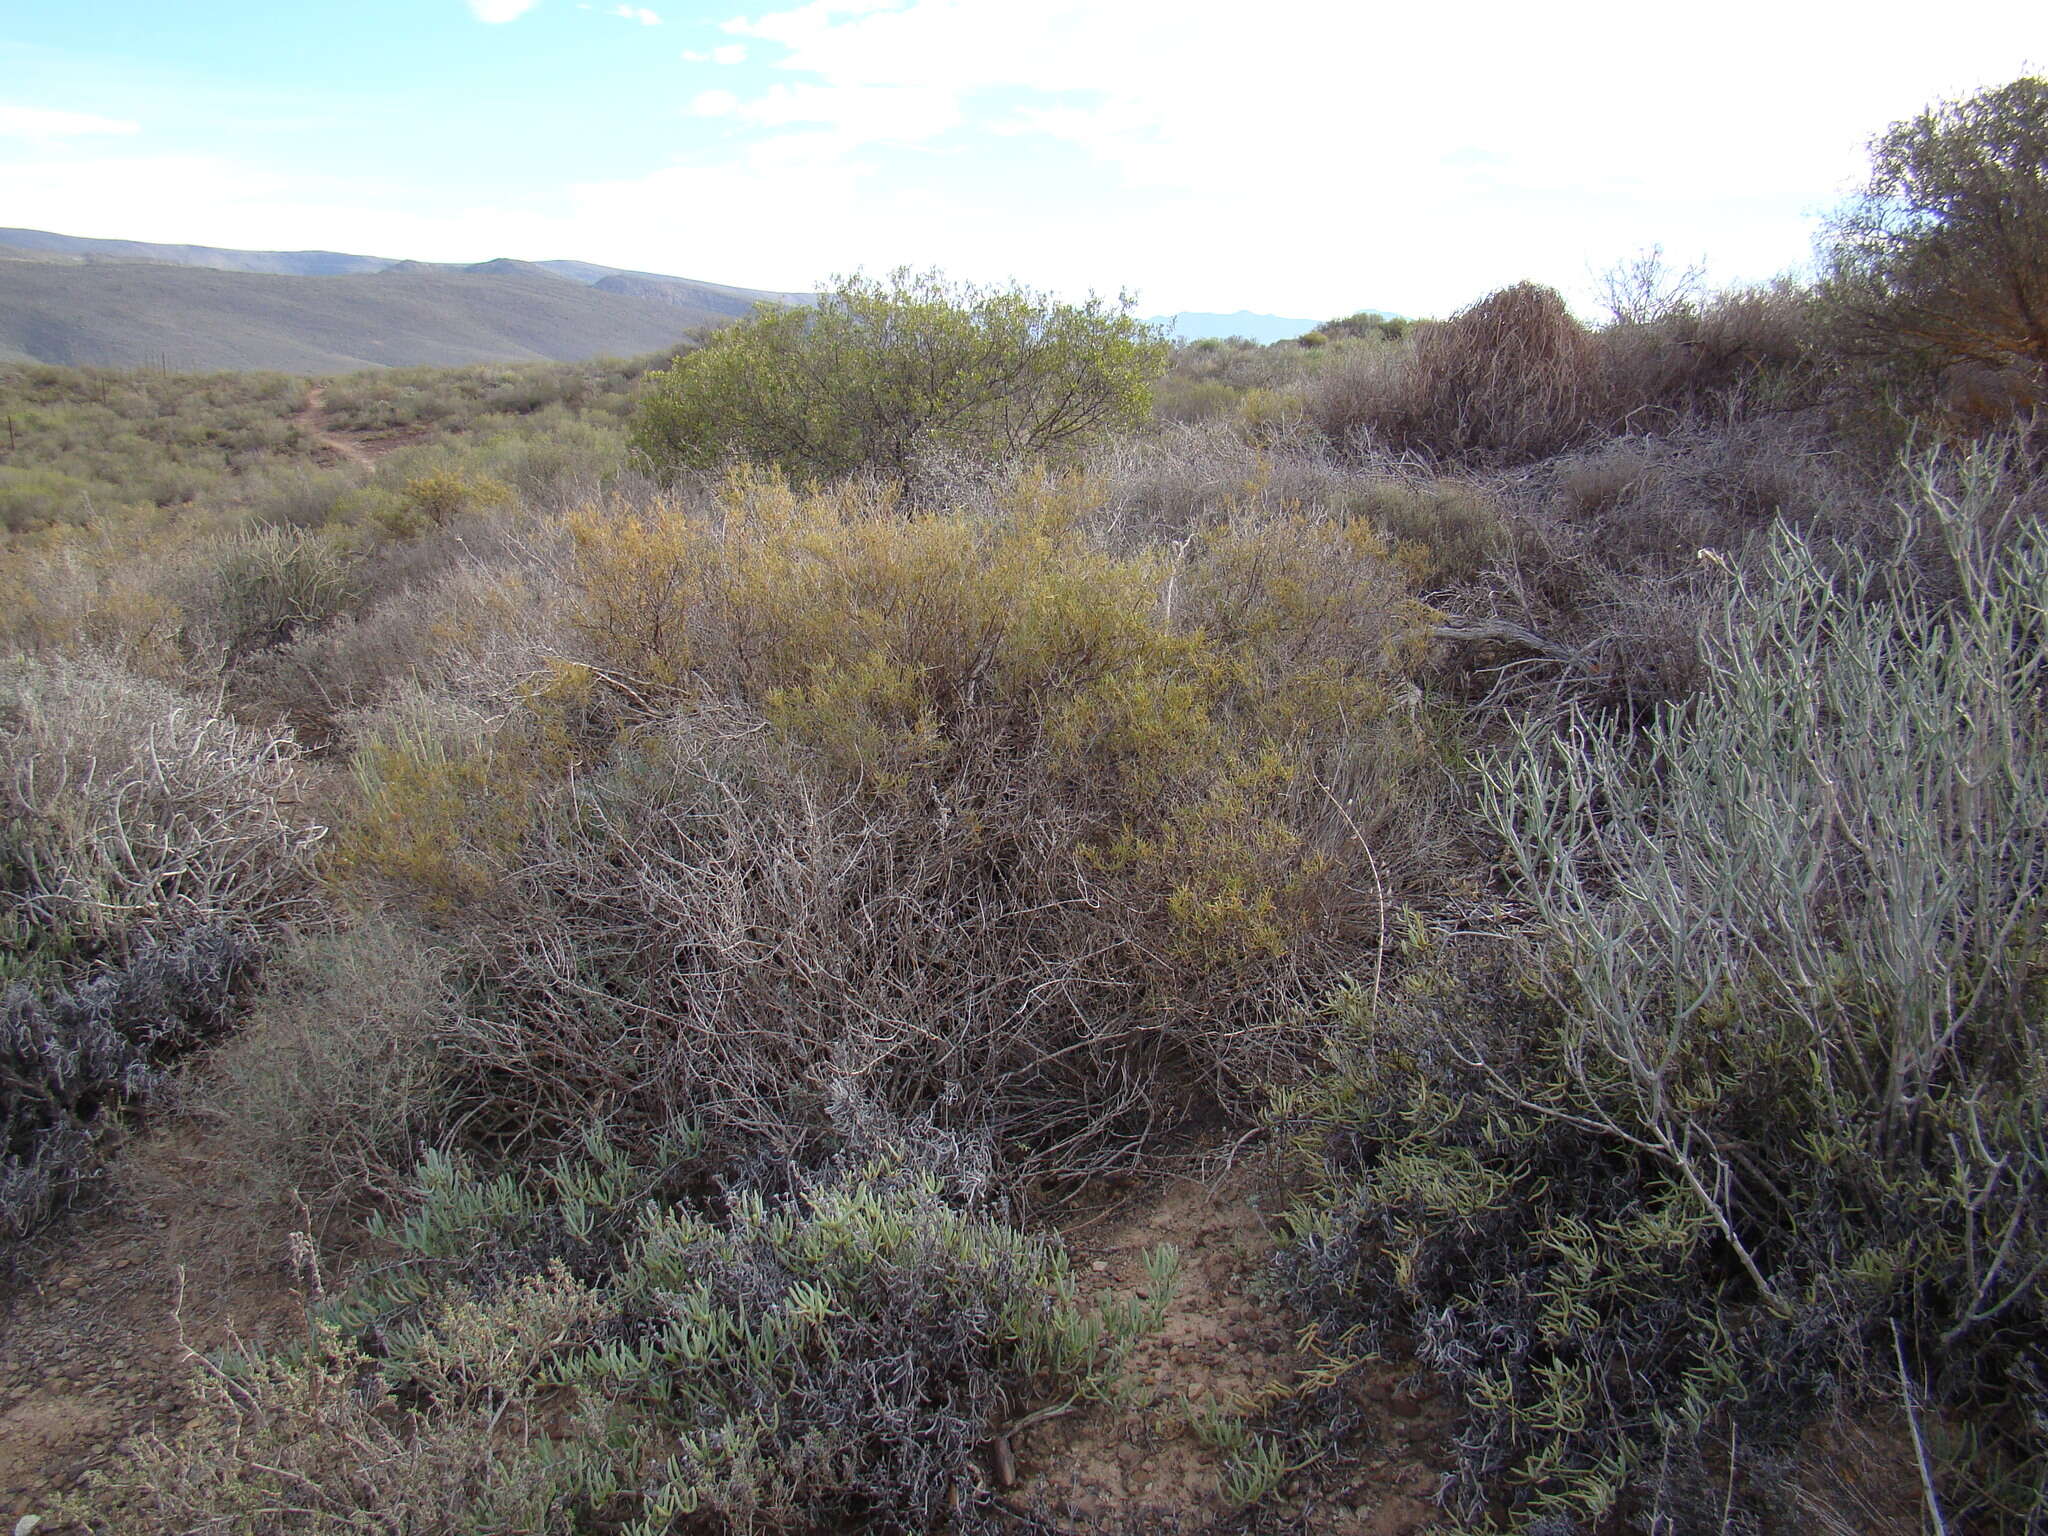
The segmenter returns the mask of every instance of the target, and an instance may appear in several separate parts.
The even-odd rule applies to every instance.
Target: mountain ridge
[[[86,366],[329,373],[376,367],[533,360],[571,361],[604,354],[639,354],[678,345],[692,332],[746,315],[757,303],[809,303],[812,295],[750,288],[568,260],[533,262],[503,256],[472,264],[435,263],[326,251],[282,252],[102,239],[0,227],[0,360]]]

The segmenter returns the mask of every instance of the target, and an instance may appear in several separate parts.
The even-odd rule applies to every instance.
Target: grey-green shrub
[[[1950,1528],[2032,1532],[2048,1519],[2043,1276],[2048,1273],[2048,1070],[2042,890],[2048,883],[2048,765],[2041,700],[2048,673],[2048,528],[2011,522],[1991,456],[1922,465],[1918,532],[1938,536],[1956,579],[1953,595],[1928,587],[1923,536],[1874,561],[1777,533],[1756,577],[1732,580],[1699,697],[1663,710],[1640,738],[1581,713],[1560,732],[1531,726],[1485,770],[1484,804],[1532,917],[1531,955],[1464,964],[1424,956],[1401,985],[1345,992],[1335,1004],[1349,1038],[1320,1092],[1294,1105],[1325,1173],[1320,1193],[1297,1213],[1290,1273],[1328,1335],[1411,1330],[1418,1355],[1463,1398],[1457,1504],[1471,1519],[1503,1488],[1518,1530],[1580,1531],[1617,1518],[1676,1530],[1734,1509],[1764,1520],[1803,1428],[1828,1405],[1907,1400],[1925,1422]]]
[[[143,1530],[256,1533],[373,1529],[418,1533],[995,1530],[1006,1526],[977,1466],[990,1439],[1025,1412],[1109,1392],[1125,1351],[1164,1312],[1174,1256],[1154,1254],[1147,1297],[1084,1311],[1064,1252],[1050,1239],[1025,1236],[976,1209],[971,1148],[897,1136],[860,1144],[835,1167],[770,1188],[716,1189],[689,1130],[679,1127],[636,1160],[593,1131],[583,1153],[527,1179],[482,1176],[450,1158],[430,1158],[404,1218],[385,1229],[399,1255],[330,1303],[304,1352],[242,1359],[201,1382],[206,1403],[195,1425],[174,1439],[145,1438],[97,1491],[146,1499]]]
[[[248,939],[220,925],[201,924],[169,940],[144,942],[122,962],[79,981],[12,982],[0,994],[0,1268],[5,1266],[12,1248],[79,1195],[100,1170],[100,1144],[125,1110],[141,1102],[160,1085],[166,1064],[224,1029],[235,989],[254,957]]]

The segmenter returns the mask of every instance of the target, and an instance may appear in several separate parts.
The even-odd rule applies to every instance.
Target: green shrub
[[[1759,576],[1733,585],[1699,698],[1663,711],[1640,742],[1582,715],[1553,741],[1533,726],[1486,769],[1486,807],[1538,925],[1526,967],[1422,964],[1400,985],[1351,988],[1336,1001],[1351,1041],[1303,1118],[1327,1183],[1297,1214],[1292,1275],[1331,1342],[1403,1333],[1464,1400],[1458,1506],[1472,1519],[1499,1496],[1521,1530],[1712,1526],[1727,1509],[1768,1510],[1801,1433],[1824,1408],[1903,1400],[1940,1467],[1939,1494],[1956,1529],[2035,1531],[2044,1519],[2044,1294],[2048,1247],[2048,1035],[2042,1028],[2048,767],[2038,699],[2047,674],[2048,528],[2028,523],[2000,549],[1980,531],[2010,523],[1986,497],[1999,481],[1981,459],[1963,467],[1959,505],[1928,466],[1922,516],[1944,537],[1960,588],[1951,602],[1930,602],[1905,555],[1874,565],[1778,534]]]
[[[240,1360],[200,1382],[206,1403],[195,1425],[174,1439],[145,1437],[97,1492],[145,1496],[144,1531],[272,1533],[376,1527],[416,1533],[1007,1530],[978,1469],[985,1445],[1025,1412],[1109,1393],[1127,1349],[1163,1315],[1174,1263],[1171,1249],[1152,1255],[1146,1298],[1083,1311],[1064,1252],[977,1212],[962,1147],[897,1141],[872,1144],[783,1192],[742,1189],[716,1200],[688,1133],[671,1133],[647,1161],[634,1161],[593,1133],[582,1155],[524,1182],[429,1158],[404,1218],[386,1227],[398,1257],[328,1304],[305,1352]]]
[[[1891,128],[1873,143],[1870,181],[1832,228],[1829,295],[1841,318],[1848,346],[1876,357],[1924,395],[1926,377],[1957,363],[2017,370],[2034,405],[2048,400],[2048,268],[2040,254],[2048,245],[2048,77],[2027,76],[1957,101],[1942,103]]]
[[[341,612],[356,595],[356,563],[338,537],[271,526],[235,536],[215,548],[213,566],[203,588],[189,600],[190,630],[230,668],[250,656],[285,643]]]
[[[658,472],[712,468],[736,456],[778,466],[795,477],[819,481],[867,468],[909,485],[924,457],[935,452],[997,458],[1045,454],[1144,420],[1151,381],[1167,364],[1169,344],[1118,305],[1061,303],[1021,288],[982,289],[900,269],[885,281],[846,277],[812,306],[761,307],[654,377],[634,423],[632,444]]]

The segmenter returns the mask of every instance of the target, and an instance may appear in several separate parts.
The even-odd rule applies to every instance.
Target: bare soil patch
[[[305,405],[293,417],[294,423],[315,440],[317,458],[329,465],[343,461],[369,469],[389,453],[431,435],[423,431],[372,434],[336,432],[328,426],[325,414],[325,387],[316,385],[309,390]]]
[[[1253,1416],[1295,1385],[1317,1362],[1296,1334],[1297,1323],[1268,1290],[1274,1237],[1269,1222],[1285,1195],[1262,1170],[1238,1167],[1213,1180],[1174,1178],[1072,1227],[1069,1236],[1085,1288],[1099,1297],[1145,1289],[1144,1253],[1164,1242],[1179,1248],[1182,1264],[1163,1327],[1131,1357],[1128,1402],[1046,1421],[1019,1434],[1010,1448],[1019,1476],[1010,1504],[1074,1532],[1199,1531],[1220,1527],[1241,1512],[1224,1493],[1228,1456],[1197,1432],[1197,1419],[1218,1410]],[[1403,1536],[1423,1530],[1439,1514],[1431,1500],[1446,1464],[1447,1404],[1404,1389],[1405,1365],[1370,1367],[1356,1387],[1367,1416],[1364,1443],[1374,1448],[1349,1479],[1317,1492],[1295,1477],[1282,1481],[1282,1505],[1297,1529],[1340,1536]]]
[[[209,1257],[193,1250],[191,1228],[148,1191],[182,1155],[178,1139],[167,1136],[130,1149],[129,1155],[160,1178],[121,1182],[95,1207],[72,1214],[0,1289],[0,1531],[27,1515],[49,1516],[49,1502],[110,1462],[127,1436],[153,1427],[169,1431],[189,1415],[190,1350],[214,1350],[237,1340],[277,1339],[301,1316],[280,1241],[276,1265],[249,1264],[218,1250]],[[118,1511],[108,1509],[106,1530],[120,1530]],[[68,1527],[46,1522],[38,1531],[56,1536]]]

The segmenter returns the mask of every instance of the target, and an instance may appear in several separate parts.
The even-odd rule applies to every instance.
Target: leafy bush
[[[761,307],[653,378],[635,421],[632,444],[659,472],[711,468],[739,455],[814,481],[869,468],[908,485],[925,455],[938,451],[997,458],[1048,453],[1145,418],[1149,381],[1167,365],[1169,343],[1128,314],[1129,303],[1066,305],[1020,288],[982,289],[900,269],[886,281],[844,278],[813,307]]]
[[[1938,1497],[1961,1526],[2038,1530],[2047,1457],[2043,1281],[2048,1269],[2048,1039],[2042,1027],[2048,771],[2039,702],[2047,672],[2048,528],[2031,522],[1994,544],[2011,508],[1985,504],[1998,479],[1980,459],[1962,467],[1958,501],[1929,466],[1921,515],[1944,536],[1959,588],[1952,602],[1929,602],[1905,554],[1876,565],[1778,534],[1761,576],[1733,585],[1700,697],[1662,713],[1639,743],[1583,715],[1553,741],[1533,726],[1486,770],[1486,806],[1536,921],[1537,955],[1524,971],[1422,964],[1405,984],[1339,996],[1351,1043],[1303,1117],[1328,1182],[1296,1215],[1293,1282],[1333,1343],[1403,1332],[1464,1399],[1458,1503],[1469,1518],[1501,1496],[1519,1530],[1714,1525],[1729,1508],[1765,1509],[1801,1432],[1825,1406],[1898,1398],[1941,1469]]]
[[[1893,126],[1873,144],[1870,182],[1833,226],[1831,288],[1851,345],[1923,376],[1958,362],[2018,371],[2036,404],[2048,401],[2048,269],[2040,254],[2048,245],[2048,77],[2028,76],[1931,109]]]
[[[529,1179],[484,1178],[448,1158],[429,1158],[405,1219],[384,1228],[399,1256],[328,1306],[306,1352],[244,1360],[205,1380],[202,1417],[177,1439],[145,1438],[101,1489],[147,1496],[146,1530],[264,1533],[377,1525],[420,1533],[1007,1529],[978,1471],[984,1447],[1019,1416],[1110,1391],[1125,1351],[1164,1313],[1173,1265],[1171,1249],[1153,1255],[1147,1298],[1084,1312],[1064,1254],[1048,1239],[1027,1237],[976,1211],[966,1147],[902,1142],[868,1146],[783,1192],[736,1190],[717,1208],[688,1134],[671,1132],[652,1159],[637,1162],[593,1134],[582,1155]]]
[[[74,984],[10,983],[0,998],[0,1257],[71,1200],[98,1170],[98,1146],[122,1109],[138,1103],[158,1084],[168,1061],[214,1036],[225,1024],[232,992],[253,956],[249,941],[218,925],[202,925],[170,939],[143,941],[123,963]]]

